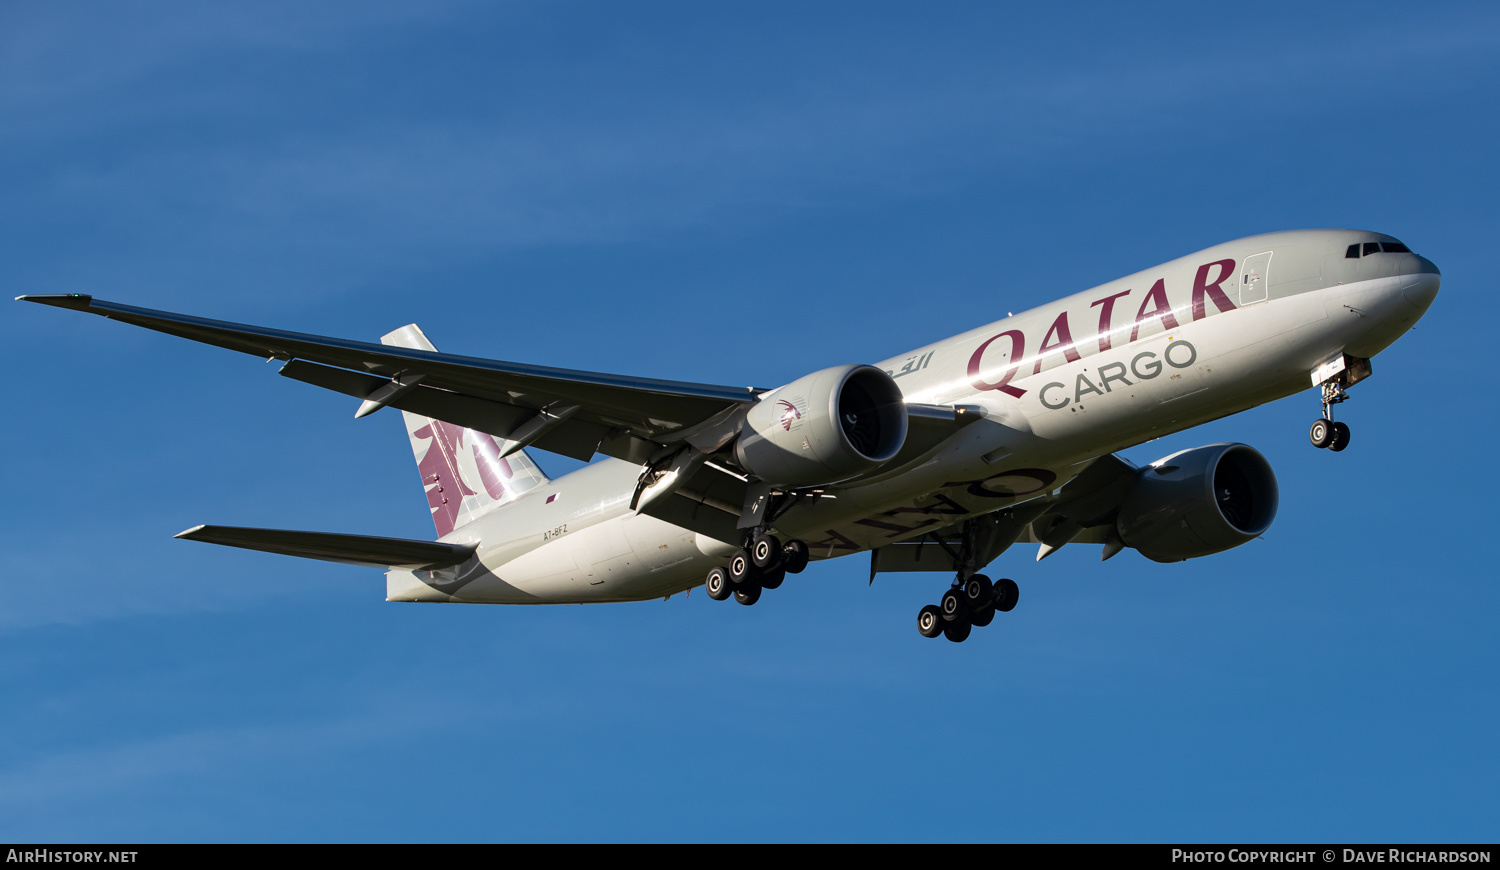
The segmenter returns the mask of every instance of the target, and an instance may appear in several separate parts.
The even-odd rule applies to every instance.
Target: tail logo
[[[471,488],[460,467],[460,461],[464,456],[464,440],[466,435],[472,436],[472,458],[485,492],[493,500],[503,500],[507,493],[506,482],[514,475],[510,463],[500,456],[500,447],[492,436],[439,421],[434,421],[412,432],[413,438],[430,441],[418,464],[439,538],[449,533],[458,525],[458,517],[465,498],[479,494]]]

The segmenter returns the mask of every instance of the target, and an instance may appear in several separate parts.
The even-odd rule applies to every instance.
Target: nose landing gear
[[[1322,417],[1313,423],[1309,431],[1309,438],[1314,447],[1340,452],[1349,446],[1350,439],[1350,429],[1346,424],[1333,421],[1333,406],[1345,402],[1350,398],[1347,388],[1371,375],[1372,368],[1369,360],[1343,354],[1314,370],[1312,374],[1313,383],[1320,388],[1322,404]]]
[[[1323,416],[1312,424],[1309,431],[1309,438],[1313,446],[1321,449],[1325,448],[1335,452],[1340,452],[1346,448],[1350,441],[1350,429],[1345,423],[1333,421],[1332,406],[1347,401],[1349,395],[1342,385],[1335,380],[1321,384],[1323,412]]]

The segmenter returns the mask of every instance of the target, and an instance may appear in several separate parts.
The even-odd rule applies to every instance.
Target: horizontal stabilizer
[[[200,525],[176,534],[178,538],[298,557],[380,568],[396,567],[431,570],[457,565],[467,560],[474,552],[474,546],[415,540],[344,534],[285,530]]]

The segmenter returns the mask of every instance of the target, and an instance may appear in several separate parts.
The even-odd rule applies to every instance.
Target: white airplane
[[[1018,586],[977,573],[1016,542],[1038,543],[1038,560],[1071,542],[1102,544],[1104,560],[1128,546],[1157,562],[1179,561],[1229,550],[1266,532],[1278,511],[1278,487],[1269,462],[1244,443],[1214,444],[1172,454],[1139,469],[1113,452],[1315,387],[1324,412],[1309,430],[1313,445],[1337,452],[1349,446],[1350,429],[1331,414],[1353,384],[1371,375],[1371,359],[1414,325],[1439,292],[1439,269],[1390,236],[1350,229],[1272,233],[1228,242],[877,363],[828,367],[771,390],[632,378],[438,353],[416,325],[402,326],[375,344],[267,329],[110,303],[84,295],[23,296],[18,299],[90,313],[285,363],[279,374],[360,399],[356,418],[389,406],[402,411],[438,537],[436,542],[354,535],[202,525],[177,538],[387,569],[387,601],[550,605],[645,600],[704,586],[711,598],[750,604],[813,561],[870,551],[870,572],[951,571],[951,588],[917,615],[920,634],[959,642],[1017,604]],[[597,462],[553,481],[541,472],[526,447]]]

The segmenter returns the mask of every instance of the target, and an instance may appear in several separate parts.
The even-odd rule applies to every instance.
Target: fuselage
[[[983,417],[912,462],[851,484],[826,488],[825,497],[798,504],[774,521],[777,532],[807,541],[815,558],[829,558],[886,546],[975,515],[996,511],[1058,489],[1097,457],[1305,390],[1312,370],[1339,353],[1372,358],[1413,326],[1431,304],[1441,283],[1437,267],[1382,234],[1350,230],[1305,230],[1255,236],[1212,247],[875,364],[892,375],[908,403],[977,406]],[[447,542],[478,544],[475,559],[446,572],[389,571],[387,594],[389,600],[521,604],[605,602],[657,598],[700,585],[707,569],[725,561],[734,547],[629,509],[641,466],[607,458],[556,480],[443,538]]]

